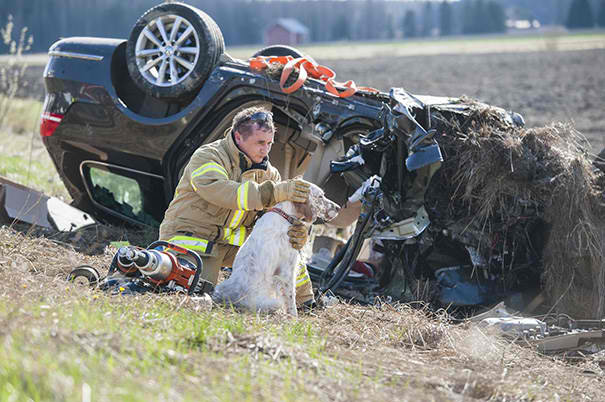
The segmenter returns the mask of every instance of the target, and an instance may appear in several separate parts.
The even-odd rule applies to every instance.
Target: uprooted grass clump
[[[488,258],[497,233],[501,235],[503,227],[512,228],[517,223],[530,216],[539,218],[545,223],[542,231],[533,234],[534,247],[542,249],[542,285],[548,296],[549,304],[554,311],[564,312],[576,317],[602,317],[605,312],[605,271],[604,248],[605,238],[604,175],[592,165],[588,142],[570,124],[555,124],[540,128],[526,129],[517,127],[489,106],[471,103],[468,115],[456,120],[438,122],[443,133],[438,140],[444,152],[444,161],[437,178],[448,201],[440,207],[448,211],[443,218],[451,226],[457,224],[469,233],[476,229],[480,252]],[[524,226],[525,233],[517,233],[515,241],[521,241],[520,237],[530,236]]]

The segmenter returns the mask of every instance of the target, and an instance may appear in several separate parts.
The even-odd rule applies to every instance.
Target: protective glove
[[[356,202],[361,200],[368,189],[369,188],[375,188],[379,186],[381,182],[381,177],[377,176],[378,175],[373,175],[365,181],[362,184],[348,199],[349,204]]]
[[[289,242],[294,249],[299,250],[303,248],[307,241],[308,235],[308,230],[306,226],[302,222],[295,224],[291,225],[287,233],[289,238]]]
[[[305,203],[308,199],[310,191],[310,183],[307,182],[301,179],[290,179],[285,181],[279,182],[274,184],[273,201],[277,203],[288,200],[294,202]]]

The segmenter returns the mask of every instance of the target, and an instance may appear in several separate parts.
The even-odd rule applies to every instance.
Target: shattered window
[[[96,201],[102,205],[125,215],[136,219],[142,213],[142,196],[140,187],[136,180],[103,170],[96,168],[90,168],[90,178],[93,188],[93,195]]]
[[[92,199],[106,209],[108,213],[125,221],[134,221],[158,228],[167,205],[163,195],[163,181],[160,176],[90,161],[84,164],[82,173],[88,191]]]

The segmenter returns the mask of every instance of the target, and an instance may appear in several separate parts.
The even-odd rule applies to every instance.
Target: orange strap
[[[344,83],[341,83],[334,80],[335,72],[328,67],[320,65],[315,62],[304,57],[294,58],[291,56],[257,56],[249,60],[249,65],[252,70],[260,71],[266,68],[272,63],[279,63],[284,65],[280,80],[280,87],[284,93],[288,94],[294,92],[302,86],[309,76],[316,79],[324,81],[326,89],[329,93],[341,98],[349,97],[359,91],[378,93],[377,89],[369,87],[357,87],[355,83],[350,80]],[[298,68],[299,72],[298,76],[295,82],[287,88],[285,85],[288,79],[294,70],[294,68]],[[338,88],[344,88],[341,92]]]

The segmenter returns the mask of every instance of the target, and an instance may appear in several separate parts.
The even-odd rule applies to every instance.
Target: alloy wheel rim
[[[165,15],[157,18],[148,23],[138,36],[135,48],[135,53],[137,68],[141,75],[150,83],[157,86],[166,87],[177,85],[188,77],[194,69],[200,54],[200,43],[198,34],[190,22],[184,18],[176,15]]]

